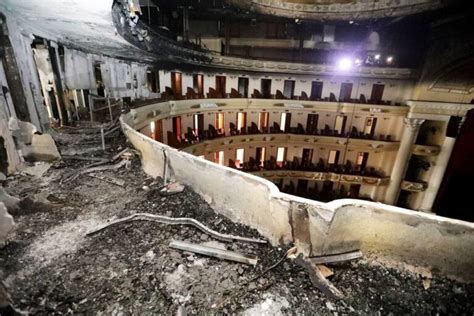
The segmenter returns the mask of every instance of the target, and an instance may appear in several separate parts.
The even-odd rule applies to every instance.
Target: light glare
[[[338,68],[343,71],[346,71],[351,69],[352,67],[352,60],[348,58],[342,58],[338,63]]]

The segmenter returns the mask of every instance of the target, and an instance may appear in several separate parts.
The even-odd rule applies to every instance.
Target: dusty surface
[[[88,238],[84,234],[105,223],[112,218],[118,218],[139,212],[196,218],[215,230],[225,233],[258,237],[258,232],[232,222],[217,214],[196,194],[188,187],[181,193],[164,197],[159,194],[160,183],[148,177],[141,171],[139,160],[135,157],[129,167],[113,171],[104,171],[96,174],[126,181],[124,187],[85,175],[61,184],[61,179],[93,161],[66,160],[54,164],[43,176],[17,175],[9,178],[6,189],[11,194],[22,198],[29,197],[37,203],[24,203],[24,210],[14,216],[19,228],[0,252],[0,266],[6,284],[17,307],[33,314],[69,313],[140,314],[173,314],[180,310],[187,313],[263,315],[294,314],[437,314],[474,314],[474,285],[447,280],[436,275],[428,280],[415,273],[400,271],[377,264],[368,258],[354,262],[330,266],[335,274],[329,279],[347,296],[341,301],[331,301],[312,286],[305,272],[288,259],[271,271],[260,277],[262,271],[280,259],[289,247],[273,248],[269,245],[241,243],[219,243],[192,227],[167,225],[150,222],[136,222],[110,228]],[[109,137],[107,153],[100,151],[100,142],[96,129],[69,128],[55,135],[61,154],[79,154],[86,157],[110,157],[127,146],[122,136]],[[207,243],[259,257],[259,263],[254,267],[169,249],[168,244],[171,238],[199,243]]]

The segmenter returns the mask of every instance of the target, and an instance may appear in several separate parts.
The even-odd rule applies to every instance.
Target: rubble
[[[22,151],[24,157],[26,161],[32,161],[30,162],[39,161],[52,161],[61,159],[61,157],[53,139],[51,135],[47,134],[37,135],[39,134],[32,134],[32,140],[30,145],[25,145],[20,147]]]
[[[308,275],[310,279],[313,286],[317,288],[327,296],[331,299],[339,300],[344,298],[344,294],[339,290],[331,283],[327,280],[323,273],[317,265],[314,265],[310,260],[302,258],[302,253],[295,259],[295,263],[304,268]]]
[[[319,256],[310,257],[310,259],[313,264],[332,263],[347,261],[354,260],[362,257],[362,253],[359,249],[355,251],[338,254],[333,254],[329,255]]]
[[[169,195],[171,195],[183,192],[184,188],[184,186],[178,182],[174,182],[168,184],[160,190],[160,194],[164,196]]]
[[[9,233],[13,231],[15,224],[13,218],[8,212],[3,202],[0,202],[0,248],[6,240]]]
[[[8,123],[8,127],[11,132],[13,137],[15,138],[18,143],[22,143],[29,146],[32,142],[33,135],[38,132],[36,126],[29,122],[21,121],[14,117],[10,117]]]
[[[6,208],[10,213],[12,212],[16,212],[19,207],[20,199],[16,197],[12,196],[6,192],[4,188],[0,186],[0,201]]]
[[[23,169],[22,172],[26,174],[38,177],[42,177],[51,167],[52,165],[51,163],[43,162],[36,162],[34,164]]]
[[[130,168],[100,171],[100,175],[124,181],[123,187],[92,177],[79,177],[73,182],[60,183],[61,176],[86,167],[91,161],[66,159],[59,165],[54,165],[40,178],[20,173],[10,176],[5,184],[9,194],[19,198],[54,202],[55,207],[48,210],[15,217],[17,225],[14,235],[0,253],[0,269],[15,306],[32,314],[153,314],[170,315],[180,309],[188,314],[246,314],[250,313],[323,315],[334,314],[472,314],[474,310],[474,285],[446,279],[433,272],[430,287],[425,290],[419,274],[374,263],[381,260],[365,253],[363,258],[348,261],[324,264],[335,273],[328,280],[344,294],[343,300],[331,300],[312,285],[305,270],[286,257],[291,245],[273,247],[269,244],[232,242],[219,243],[209,235],[189,225],[161,225],[148,221],[134,221],[102,231],[91,238],[86,238],[85,234],[114,220],[140,213],[177,218],[193,218],[214,231],[230,235],[261,239],[257,231],[236,223],[217,213],[197,194],[187,187],[179,194],[163,196],[154,188],[163,185],[161,180],[147,177],[141,169],[137,156],[131,158]],[[88,128],[82,126],[54,135],[61,152],[81,148],[87,157],[106,158],[114,156],[126,147],[123,137],[112,138],[105,153],[87,137]],[[248,254],[260,258],[255,266],[178,251],[168,247],[170,241],[178,238],[187,242]],[[144,185],[153,189],[147,192],[141,189]]]

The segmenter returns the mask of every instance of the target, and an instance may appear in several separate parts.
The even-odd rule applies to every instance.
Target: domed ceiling
[[[403,16],[440,8],[445,1],[439,0],[227,0],[228,3],[249,10],[265,14],[298,19],[315,20],[360,20],[376,18]]]

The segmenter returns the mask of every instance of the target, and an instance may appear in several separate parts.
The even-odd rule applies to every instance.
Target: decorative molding
[[[371,177],[356,175],[341,174],[330,172],[316,172],[306,171],[284,170],[270,170],[264,171],[250,172],[251,174],[265,178],[270,180],[275,179],[283,179],[288,178],[301,179],[315,181],[327,181],[347,183],[356,184],[366,185],[383,186],[388,185],[390,177]]]
[[[337,66],[332,65],[296,63],[274,61],[256,60],[235,57],[223,56],[215,54],[208,54],[211,59],[209,66],[227,68],[236,70],[253,71],[258,71],[270,73],[283,73],[317,75],[324,75],[333,76],[341,74]],[[344,75],[353,77],[374,78],[403,79],[410,79],[414,74],[412,69],[404,68],[380,67],[359,67]],[[331,84],[336,84],[336,82],[331,82]]]
[[[418,130],[425,120],[423,119],[405,118],[404,119],[404,126],[409,129],[409,130],[414,131]]]
[[[406,191],[415,192],[420,192],[424,191],[427,187],[427,183],[423,182],[413,182],[404,180],[401,184],[401,189]]]
[[[300,1],[278,0],[228,0],[231,4],[250,10],[261,13],[291,18],[318,20],[326,20],[330,19],[345,20],[369,19],[378,18],[393,17],[407,15],[435,9],[442,7],[442,2],[439,0],[425,1],[427,0],[403,0],[393,1],[389,0],[369,1],[356,0],[352,1]]]
[[[468,111],[474,108],[474,104],[458,103],[437,102],[425,101],[408,100],[407,104],[409,107],[409,115],[413,116],[415,115],[419,116],[426,115],[435,115],[452,116],[456,116],[465,117]]]
[[[440,146],[436,146],[422,145],[415,144],[414,146],[413,144],[412,154],[422,156],[435,156],[439,154],[441,149],[440,150]]]
[[[349,150],[368,152],[378,151],[393,152],[398,150],[399,146],[399,142],[389,142],[366,139],[345,138],[333,136],[311,135],[290,134],[284,133],[279,133],[275,134],[262,134],[229,136],[208,140],[183,147],[182,151],[196,153],[198,154],[209,151],[215,151],[221,148],[223,142],[227,142],[236,148],[244,144],[248,146],[268,146],[269,140],[273,145],[280,144],[286,146],[298,146],[303,147],[317,143],[324,148],[336,149],[340,150],[345,147]]]

